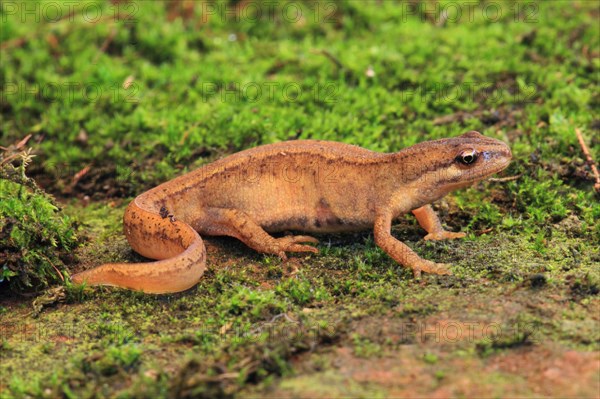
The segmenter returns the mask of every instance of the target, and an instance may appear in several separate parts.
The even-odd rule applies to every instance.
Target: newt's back
[[[169,197],[182,196],[186,199],[172,202],[174,209],[180,208],[177,203],[203,208],[217,207],[243,210],[268,231],[291,229],[300,229],[310,231],[336,231],[342,228],[354,230],[351,226],[357,215],[373,212],[375,204],[372,200],[376,165],[389,154],[378,153],[348,144],[323,141],[303,140],[271,144],[251,149],[229,156],[172,181],[167,184],[175,189]]]

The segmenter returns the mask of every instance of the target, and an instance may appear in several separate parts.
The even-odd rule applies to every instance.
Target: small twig
[[[96,64],[101,54],[106,52],[106,51],[108,47],[115,37],[117,33],[117,29],[115,25],[113,25],[109,33],[96,54],[92,62],[92,64]]]
[[[472,113],[464,112],[465,111],[460,111],[453,114],[445,115],[435,118],[432,123],[437,126],[438,125],[442,125],[455,122],[457,121],[461,122],[468,118],[473,117],[477,117],[481,113],[476,111]]]
[[[501,178],[489,178],[488,181],[497,182],[507,182],[516,180],[523,176],[523,172],[519,174],[514,176],[510,176]]]
[[[494,228],[488,228],[484,229],[475,233],[478,235],[483,235],[488,233],[494,230],[492,229]]]
[[[42,256],[43,258],[47,260],[50,265],[52,266],[59,276],[64,283],[65,280],[62,274],[52,262],[49,258],[43,255]]]
[[[20,156],[19,152],[14,154],[11,154],[11,155],[4,159],[0,160],[0,166],[5,164]]]
[[[575,132],[577,136],[579,143],[586,158],[586,161],[590,167],[595,178],[594,190],[598,193],[600,193],[600,174],[592,157],[586,145],[582,134],[579,128],[575,128]]]
[[[26,144],[32,136],[32,134],[29,134],[17,143],[13,145],[9,145],[9,147],[6,147],[0,146],[0,150],[7,151],[13,150],[11,151],[21,150]]]
[[[191,132],[194,129],[201,123],[199,121],[194,123],[183,133],[182,137],[179,142],[180,145],[183,145]]]
[[[32,134],[29,134],[25,137],[15,145],[16,149],[19,150],[20,150],[25,146],[32,136]]]
[[[87,165],[81,170],[75,174],[72,180],[72,186],[75,186],[79,181],[82,178],[88,173],[91,168],[91,165]]]
[[[320,54],[324,55],[327,58],[331,61],[340,69],[346,69],[340,60],[328,51],[329,50],[314,50],[313,53]]]

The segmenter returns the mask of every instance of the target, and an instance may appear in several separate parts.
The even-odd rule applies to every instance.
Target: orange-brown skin
[[[472,184],[504,169],[512,157],[509,147],[501,141],[483,136],[475,131],[457,137],[420,143],[396,153],[385,154],[342,143],[310,140],[284,142],[256,147],[227,157],[156,187],[138,196],[128,207],[124,216],[124,232],[135,252],[158,262],[130,264],[106,264],[73,276],[73,282],[94,285],[111,285],[156,294],[183,291],[195,285],[204,272],[206,252],[200,235],[224,235],[236,237],[258,252],[275,254],[286,260],[286,252],[317,252],[315,238],[301,235],[276,238],[268,233],[292,230],[317,233],[340,232],[374,229],[375,242],[397,262],[412,269],[417,277],[420,273],[451,274],[446,266],[423,259],[390,233],[392,219],[411,211],[428,234],[425,238],[434,240],[460,238],[466,234],[445,231],[430,204],[452,191]]]

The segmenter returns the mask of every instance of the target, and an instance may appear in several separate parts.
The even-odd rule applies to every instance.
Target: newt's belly
[[[369,209],[368,203],[357,207],[352,204],[331,204],[321,197],[315,206],[305,206],[289,207],[269,213],[258,213],[248,212],[255,221],[268,232],[278,232],[288,230],[294,230],[308,232],[323,233],[346,232],[366,230],[373,227],[375,216],[375,209]]]
[[[295,231],[318,233],[333,233],[359,231],[368,230],[373,227],[373,221],[341,218],[321,219],[304,216],[299,216],[280,220],[270,220],[259,223],[264,230],[268,232]]]

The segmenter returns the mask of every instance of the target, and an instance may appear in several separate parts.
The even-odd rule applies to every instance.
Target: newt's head
[[[441,180],[438,183],[442,185],[448,184],[450,189],[467,186],[475,182],[486,178],[506,168],[512,159],[512,154],[510,149],[507,144],[499,140],[483,136],[479,132],[471,131],[457,137],[448,139],[448,145],[446,153],[446,157],[449,161],[445,170],[446,176],[441,176]]]
[[[484,136],[474,130],[460,136],[444,139],[421,143],[412,147],[413,151],[427,154],[422,159],[419,169],[423,172],[421,178],[416,181],[417,185],[426,188],[428,192],[422,194],[424,199],[433,200],[441,197],[454,190],[467,186],[484,179],[506,168],[512,159],[511,149],[502,141]]]

